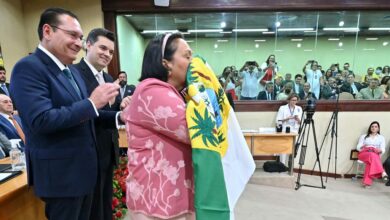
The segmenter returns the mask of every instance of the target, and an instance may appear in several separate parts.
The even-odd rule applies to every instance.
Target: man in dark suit
[[[354,73],[349,73],[347,76],[347,78],[346,83],[343,84],[340,89],[341,92],[347,92],[352,94],[355,99],[356,94],[364,87],[360,84],[361,83],[355,82],[355,77]]]
[[[98,86],[89,97],[83,80],[76,69],[70,66],[75,59],[82,46],[83,33],[77,18],[72,12],[58,8],[48,8],[41,15],[38,30],[40,44],[34,53],[22,59],[14,66],[10,85],[10,91],[13,96],[24,126],[24,132],[26,136],[26,151],[28,183],[34,186],[35,194],[46,203],[45,214],[48,219],[65,220],[79,220],[89,219],[93,191],[97,181],[97,159],[94,123],[93,119],[97,118],[108,121],[116,117],[108,112],[96,112],[118,95],[119,85],[108,83]]]
[[[21,149],[23,152],[24,148],[25,136],[22,127],[21,121],[18,115],[13,115],[13,104],[11,100],[7,95],[1,94],[0,95],[0,132],[4,134],[9,139],[21,139],[22,141],[20,145],[21,145]]]
[[[310,83],[306,82],[303,86],[303,90],[299,93],[299,96],[300,100],[317,99],[317,97],[311,92],[310,91],[310,87],[311,89]]]
[[[6,83],[6,71],[4,67],[2,66],[0,66],[0,94],[4,94],[8,96],[10,96],[9,91],[9,83]]]
[[[119,149],[118,139],[119,137],[117,127],[109,127],[103,122],[95,121],[95,127],[97,144],[98,162],[98,179],[93,198],[91,215],[89,219],[98,220],[111,219],[112,217],[113,174],[114,165],[118,165]],[[115,36],[112,32],[102,28],[96,28],[89,33],[86,42],[86,55],[78,64],[74,65],[79,71],[86,84],[88,94],[91,94],[96,87],[107,82],[112,83],[113,79],[110,75],[104,72],[103,70],[110,62],[113,56]],[[119,102],[117,99],[113,104],[104,106],[101,110],[110,111],[119,111]]]
[[[294,92],[295,93],[299,95],[301,92],[302,94],[303,88],[303,87],[301,83],[303,76],[301,74],[297,74],[296,76],[295,74],[295,80],[293,84],[293,88]]]
[[[267,82],[266,85],[266,90],[259,92],[257,99],[258,100],[275,100],[274,91],[273,93],[274,87],[274,86],[273,82]]]
[[[133,85],[128,85],[127,82],[127,73],[124,71],[120,71],[118,75],[118,77],[119,85],[121,86],[120,90],[120,94],[118,96],[119,100],[121,100],[125,97],[130,96],[132,96],[134,92],[136,87]]]

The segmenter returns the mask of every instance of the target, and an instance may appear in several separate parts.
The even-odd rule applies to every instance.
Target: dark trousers
[[[99,163],[99,169],[97,183],[94,191],[92,203],[92,207],[89,220],[112,220],[112,207],[113,185],[113,164],[111,160],[100,160]]]
[[[386,173],[390,178],[390,157],[388,157],[385,161],[383,165]]]
[[[48,220],[88,220],[90,215],[92,199],[92,194],[87,195],[79,197],[55,198],[49,198],[45,197],[41,198],[45,203],[45,215]]]

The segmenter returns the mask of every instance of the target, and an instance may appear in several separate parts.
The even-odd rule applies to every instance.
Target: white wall
[[[352,165],[352,161],[349,159],[351,149],[355,149],[360,135],[366,133],[369,125],[373,121],[378,121],[381,125],[381,134],[385,136],[387,152],[383,155],[382,159],[387,158],[389,148],[390,132],[390,126],[387,124],[390,120],[390,114],[387,112],[339,112],[338,119],[338,141],[337,164],[337,174],[346,174],[350,169]],[[277,112],[237,112],[236,114],[242,129],[257,129],[260,127],[274,127]],[[317,136],[318,148],[320,147],[332,114],[332,112],[316,112],[313,117]],[[303,169],[312,170],[316,157],[315,153],[314,140],[310,133],[305,163]],[[330,134],[329,134],[323,146],[323,149],[320,155],[320,159],[323,172],[327,170],[329,151],[330,153]],[[334,166],[335,162],[334,157],[335,147],[334,145],[331,159],[329,172],[334,174]],[[295,160],[295,169],[299,166],[297,162],[299,158],[299,153]],[[318,165],[316,169],[318,171]]]

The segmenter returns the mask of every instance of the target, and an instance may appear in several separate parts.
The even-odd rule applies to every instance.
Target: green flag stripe
[[[214,151],[202,149],[192,149],[192,156],[194,169],[195,187],[195,198],[196,220],[230,220],[230,212],[223,170],[220,154]]]

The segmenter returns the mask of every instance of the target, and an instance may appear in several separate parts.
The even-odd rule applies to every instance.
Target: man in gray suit
[[[357,99],[375,100],[379,100],[383,99],[383,91],[382,89],[378,87],[379,81],[379,80],[375,78],[371,78],[369,82],[369,86],[366,88],[361,89],[357,95],[356,94]]]

